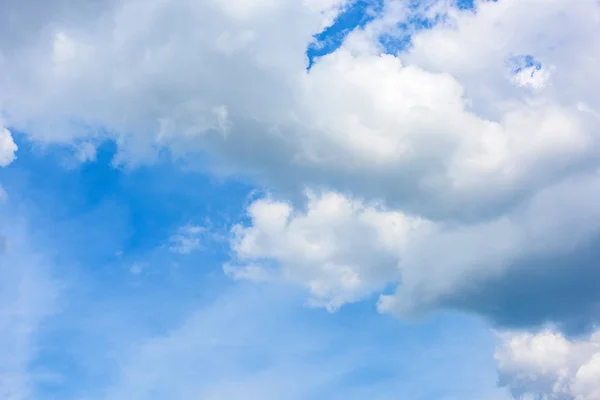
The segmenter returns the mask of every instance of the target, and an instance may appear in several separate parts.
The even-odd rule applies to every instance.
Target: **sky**
[[[596,400],[600,399],[600,206],[600,77],[600,3],[596,0],[226,0],[4,0],[0,8],[0,399],[15,400],[280,400]]]

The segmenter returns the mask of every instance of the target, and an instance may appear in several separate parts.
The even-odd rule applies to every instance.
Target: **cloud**
[[[206,234],[206,228],[199,226],[191,225],[187,225],[178,229],[178,232],[169,238],[169,250],[172,252],[182,254],[188,254],[200,248],[203,244],[202,239]]]
[[[192,253],[192,252],[204,249],[207,245],[225,241],[226,237],[219,232],[220,228],[214,228],[209,220],[206,226],[195,225],[189,224],[179,227],[175,233],[169,237],[168,243],[169,241],[168,249],[173,253],[184,255]]]
[[[305,49],[314,34],[330,23],[344,1],[284,1],[233,2],[215,1],[198,2],[153,0],[123,3],[110,1],[96,2],[84,10],[77,7],[70,11],[58,5],[38,31],[33,25],[27,42],[10,45],[10,63],[3,63],[2,71],[15,80],[2,85],[2,103],[12,123],[20,127],[36,140],[65,143],[71,143],[83,137],[106,135],[119,143],[121,152],[118,161],[129,164],[152,159],[159,147],[168,146],[199,150],[213,140],[219,144],[226,136],[227,126],[234,121],[249,123],[255,119],[262,128],[277,125],[282,106],[289,110],[290,94],[285,89],[306,66]],[[36,11],[10,3],[4,13],[27,18]],[[20,91],[26,87],[37,88],[36,102]],[[53,96],[59,96],[65,103],[50,101]],[[186,59],[184,63],[172,63],[173,59]],[[234,128],[247,131],[247,126]]]
[[[517,399],[572,400],[592,400],[600,397],[600,333],[596,332],[585,338],[569,340],[560,334],[546,330],[536,334],[524,333],[505,333],[500,335],[501,341],[495,356],[500,374],[500,384],[509,388]]]
[[[397,57],[385,53],[376,40],[384,28],[353,31],[340,50],[319,59],[308,73],[304,51],[341,3],[289,1],[277,5],[264,1],[238,8],[239,15],[223,2],[190,3],[183,0],[167,2],[157,0],[119,5],[106,4],[106,11],[94,22],[98,28],[89,32],[90,21],[77,19],[52,34],[43,31],[39,48],[25,50],[42,59],[24,68],[14,59],[4,67],[13,80],[3,91],[12,122],[40,141],[76,142],[91,135],[107,135],[118,142],[120,153],[115,162],[132,164],[150,160],[164,147],[184,157],[206,152],[213,168],[223,172],[244,172],[261,182],[296,193],[307,186],[327,186],[368,198],[375,198],[426,217],[471,218],[497,213],[549,182],[593,158],[596,141],[593,131],[597,119],[575,108],[580,101],[596,108],[594,97],[586,96],[571,100],[552,86],[564,78],[563,58],[548,58],[542,43],[530,42],[532,48],[524,49],[518,38],[486,51],[475,61],[483,40],[495,42],[507,32],[486,27],[508,12],[510,28],[534,11],[534,0],[479,3],[478,13],[449,11],[449,21],[414,36],[414,49]],[[568,25],[579,35],[593,28],[591,17],[598,5],[587,0],[575,6],[556,0],[539,17],[545,24],[526,24],[516,32],[525,36],[541,31],[565,13],[574,21]],[[541,77],[551,65],[557,68],[546,84],[550,86],[534,95],[514,87],[506,62],[520,54],[533,54],[544,66],[531,76]],[[42,51],[43,39],[52,42],[50,53],[61,47],[61,68],[68,68],[68,74],[30,66],[57,63]],[[35,103],[23,95],[33,82],[37,91]],[[82,124],[104,127],[104,133],[82,128]],[[493,99],[480,96],[482,86],[493,92]],[[460,48],[462,59],[448,52],[444,48]],[[390,12],[374,22],[372,27],[394,14]],[[407,13],[398,13],[395,23],[402,22]],[[581,52],[592,38],[576,45]],[[566,41],[556,33],[552,37],[558,44]],[[293,17],[294,26],[284,23]]]
[[[115,140],[119,150],[114,162],[131,166],[152,161],[165,148],[181,160],[192,162],[201,154],[215,174],[243,174],[281,195],[282,200],[257,202],[249,211],[252,225],[238,228],[233,244],[236,258],[251,265],[277,263],[283,276],[311,290],[314,303],[332,308],[368,297],[400,282],[395,295],[382,297],[380,309],[404,315],[445,307],[480,312],[501,325],[538,325],[550,320],[571,328],[593,325],[599,300],[590,279],[596,277],[593,250],[598,234],[598,216],[590,194],[596,193],[599,149],[598,42],[598,1],[534,0],[478,1],[474,10],[460,10],[446,2],[427,1],[412,9],[403,2],[387,0],[380,15],[367,25],[350,33],[339,49],[318,59],[307,72],[306,48],[348,3],[341,1],[140,1],[94,2],[93,7],[69,10],[58,7],[44,19],[35,9],[9,3],[6,15],[37,16],[30,32],[2,41],[6,56],[0,71],[7,79],[0,83],[0,103],[8,122],[35,141],[79,145],[104,139]],[[428,227],[400,233],[376,220],[426,221]],[[411,45],[399,52],[388,51],[379,40],[383,34],[401,39],[409,31]],[[194,235],[181,235],[176,251],[189,252],[199,244]],[[546,287],[564,294],[561,304],[538,300]],[[330,202],[334,204],[322,219],[311,214]],[[565,282],[584,284],[585,289],[573,294]],[[301,197],[306,187],[324,197]]]
[[[176,399],[186,399],[195,396],[210,399],[247,399],[278,398],[279,394],[287,393],[289,398],[300,398],[311,390],[311,386],[303,385],[299,381],[313,380],[315,386],[340,374],[340,370],[331,370],[318,376],[305,369],[287,355],[297,353],[299,347],[312,352],[315,345],[311,338],[293,334],[293,328],[283,326],[273,329],[279,317],[285,318],[281,305],[290,303],[270,303],[264,292],[252,291],[226,291],[213,303],[200,308],[186,317],[184,321],[165,335],[143,338],[118,360],[120,367],[118,380],[101,398],[122,399],[151,399],[166,396]],[[286,336],[275,332],[289,332]]]
[[[264,282],[271,281],[275,279],[272,272],[271,272],[263,266],[254,264],[235,265],[228,263],[223,265],[223,270],[225,274],[235,280],[244,280],[252,282]]]
[[[427,229],[425,221],[408,217],[400,213],[388,212],[375,205],[369,206],[329,191],[320,195],[308,192],[308,205],[306,211],[295,211],[289,204],[268,199],[258,200],[251,204],[248,211],[252,226],[237,225],[233,229],[234,236],[231,245],[238,263],[246,263],[246,267],[236,273],[238,278],[244,277],[241,271],[255,271],[260,260],[275,260],[280,266],[280,274],[284,279],[299,283],[309,289],[312,296],[311,303],[335,310],[345,303],[361,300],[382,289],[399,278],[397,262],[403,246],[407,247],[413,232],[419,229]]]
[[[580,330],[596,323],[598,304],[594,250],[598,239],[598,213],[591,199],[598,186],[597,139],[598,120],[594,111],[600,99],[572,74],[575,69],[591,67],[588,55],[597,51],[596,40],[589,35],[597,24],[598,3],[584,1],[574,8],[565,1],[552,1],[540,14],[537,1],[479,2],[477,13],[449,10],[443,23],[413,36],[413,47],[396,57],[383,54],[367,38],[382,31],[353,32],[339,50],[319,60],[304,81],[305,98],[312,99],[304,121],[314,121],[296,158],[307,186],[333,188],[352,202],[352,198],[383,199],[386,212],[421,218],[433,228],[405,248],[400,240],[386,264],[371,253],[371,260],[361,260],[362,270],[377,273],[395,262],[398,267],[375,285],[360,279],[352,267],[339,269],[326,279],[329,262],[335,264],[336,254],[307,262],[304,254],[276,241],[286,237],[288,222],[272,232],[256,223],[256,232],[278,239],[256,248],[255,258],[265,257],[279,262],[286,276],[294,263],[299,274],[314,270],[327,284],[323,297],[337,304],[362,298],[397,280],[401,281],[395,295],[381,297],[380,310],[408,315],[441,307],[480,312],[502,326],[531,326],[554,320],[567,330]],[[533,54],[534,68],[529,77],[537,79],[517,86],[509,61],[519,54]],[[567,15],[568,34],[582,40],[569,46],[555,45],[567,41],[544,28]],[[309,289],[321,281],[311,276],[296,280]],[[354,293],[334,301],[336,291],[351,287],[354,281]],[[370,253],[359,246],[351,255],[356,259]],[[372,239],[362,228],[352,227],[353,234]],[[325,218],[316,231],[327,232],[329,223]],[[562,295],[541,301],[549,290]],[[306,231],[293,237],[308,241]],[[248,240],[261,235],[249,230]],[[377,249],[377,245],[366,240],[367,248]],[[573,286],[586,288],[574,293]],[[308,198],[308,209],[314,202]]]
[[[388,0],[374,20],[349,34],[339,49],[318,59],[307,72],[306,49],[350,2],[338,0],[189,1],[179,0],[87,1],[65,7],[62,1],[4,1],[0,7],[0,112],[8,126],[26,134],[34,143],[57,143],[73,147],[80,162],[95,160],[95,144],[107,139],[118,144],[114,164],[132,166],[152,162],[165,150],[186,164],[201,158],[215,174],[249,177],[275,195],[251,203],[247,220],[235,226],[231,240],[233,257],[223,270],[235,280],[293,282],[309,291],[311,304],[336,310],[343,305],[379,295],[379,310],[406,317],[445,308],[481,314],[501,328],[543,326],[551,321],[561,333],[519,334],[507,336],[497,355],[503,384],[524,398],[589,400],[598,396],[597,333],[579,342],[568,335],[593,329],[600,314],[600,245],[600,151],[599,40],[600,6],[596,0],[520,0],[476,1],[474,10],[459,10],[446,1],[426,1],[411,9],[404,0]],[[33,332],[48,312],[52,292],[37,274],[10,270],[0,272],[8,275],[4,314],[0,314],[1,340],[16,351],[6,357],[2,384],[16,397],[27,397],[28,364],[34,355]],[[199,315],[172,336],[142,344],[111,399],[147,394],[149,382],[171,395],[191,388],[193,378],[162,369],[164,359],[195,367],[186,347],[210,318]],[[275,381],[274,394],[291,384],[306,399],[306,389],[297,383],[297,366],[275,365],[288,373],[283,378],[272,370],[249,379],[243,376],[240,386],[201,387],[206,397],[250,395],[260,398],[261,383]],[[188,225],[170,237],[170,251],[186,255],[201,247],[204,230]],[[17,150],[10,131],[0,129],[0,166],[11,164]],[[394,49],[382,45],[381,37],[410,44]],[[224,322],[209,341],[236,330]],[[0,255],[15,266],[14,252]],[[327,369],[325,378],[335,379],[336,370]]]
[[[22,221],[17,218],[10,217],[3,212],[0,215],[0,267],[0,346],[3,350],[0,360],[0,397],[9,400],[21,400],[35,398],[34,387],[43,377],[31,367],[38,354],[37,338],[42,325],[47,318],[57,310],[57,298],[60,288],[56,280],[52,277],[51,262],[30,240]]]
[[[541,325],[552,320],[566,330],[579,331],[596,324],[600,299],[595,283],[599,277],[595,263],[600,226],[600,212],[594,201],[600,193],[600,173],[595,172],[570,179],[541,191],[511,212],[489,221],[466,224],[454,224],[418,218],[331,192],[316,195],[309,192],[307,210],[296,210],[289,204],[267,198],[255,201],[248,209],[249,226],[234,226],[232,244],[236,262],[251,265],[275,262],[282,277],[300,284],[311,292],[313,304],[326,306],[331,309],[380,293],[390,284],[398,284],[395,295],[381,295],[379,310],[409,317],[440,308],[456,308],[485,315],[498,325],[507,326]],[[546,296],[548,290],[555,294],[555,300]]]
[[[160,334],[150,333],[130,339],[114,360],[117,377],[92,398],[128,399],[189,398],[246,400],[297,399],[389,399],[455,395],[463,399],[505,399],[502,391],[494,388],[494,368],[489,356],[493,347],[486,328],[468,319],[459,318],[460,322],[438,321],[418,327],[396,324],[387,324],[385,319],[371,313],[358,319],[340,315],[318,320],[313,319],[315,315],[300,306],[294,290],[271,287],[258,287],[237,283],[221,290],[218,297],[195,307],[181,321]],[[396,346],[400,337],[404,345]],[[474,353],[473,348],[482,350]]]
[[[0,124],[0,167],[5,167],[12,163],[16,158],[15,154],[18,148],[13,139],[11,133],[8,129],[4,128]]]

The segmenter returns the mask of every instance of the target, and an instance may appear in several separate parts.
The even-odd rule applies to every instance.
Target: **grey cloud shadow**
[[[555,325],[567,335],[574,336],[587,333],[600,323],[600,235],[596,235],[593,240],[571,252],[558,255],[532,258],[517,262],[510,266],[502,276],[472,285],[464,291],[456,293],[440,301],[445,306],[479,314],[488,319],[499,328],[521,329],[540,328],[547,324]]]

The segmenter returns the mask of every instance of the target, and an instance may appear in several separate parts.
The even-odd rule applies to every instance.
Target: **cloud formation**
[[[234,226],[232,244],[236,262],[254,266],[269,259],[280,266],[280,277],[299,283],[310,291],[314,304],[324,305],[331,309],[380,293],[387,285],[399,283],[395,295],[381,295],[379,303],[380,311],[409,316],[440,308],[455,308],[482,313],[501,326],[542,325],[552,320],[570,332],[585,329],[595,322],[600,299],[595,283],[600,274],[595,266],[597,242],[600,231],[600,213],[594,200],[600,195],[600,174],[593,172],[547,188],[511,212],[488,221],[458,225],[415,217],[335,193],[308,194],[306,209],[295,209],[288,203],[265,199],[255,201],[248,209],[249,224]],[[547,289],[558,295],[554,299],[547,297]]]
[[[600,105],[598,73],[600,7],[596,0],[509,0],[476,2],[476,10],[460,10],[444,1],[428,1],[413,9],[403,1],[387,0],[380,14],[364,28],[352,31],[339,49],[318,59],[307,72],[306,48],[349,2],[338,0],[237,1],[137,0],[91,2],[92,7],[69,10],[58,7],[44,19],[30,3],[8,2],[2,15],[37,16],[30,32],[2,42],[4,58],[0,66],[0,103],[8,125],[24,132],[34,141],[66,144],[80,148],[109,138],[119,144],[115,163],[131,165],[152,161],[162,149],[190,162],[202,154],[210,168],[217,173],[246,174],[278,196],[255,202],[249,209],[250,222],[236,227],[232,245],[240,270],[229,270],[234,277],[255,276],[262,263],[275,272],[310,289],[315,304],[333,308],[374,295],[397,283],[396,294],[381,297],[379,310],[408,315],[443,307],[479,312],[500,326],[530,326],[552,321],[566,329],[581,330],[596,323],[600,302],[596,250],[600,225],[600,214],[594,200],[598,197]],[[402,39],[409,31],[412,45],[395,49],[382,44],[381,37]],[[562,294],[546,300],[548,290]],[[307,188],[317,194],[302,197]]]
[[[500,384],[509,388],[516,398],[526,400],[533,399],[556,400],[592,400],[600,398],[600,339],[600,334],[595,332],[586,338],[571,340],[565,338],[560,334],[547,330],[536,334],[521,333],[500,335],[502,342],[496,353],[500,375]]]
[[[386,285],[396,282],[400,275],[397,267],[398,257],[417,234],[412,232],[427,229],[426,221],[408,217],[398,212],[388,212],[376,206],[370,206],[335,193],[326,193],[319,195],[309,192],[307,211],[296,211],[288,204],[268,199],[256,200],[248,209],[251,224],[248,228],[238,224],[233,228],[234,236],[232,246],[238,263],[249,264],[240,271],[255,268],[263,260],[275,260],[281,267],[281,274],[284,278],[301,284],[309,289],[312,296],[311,303],[334,310],[345,303],[357,301],[384,289]]]
[[[452,2],[429,0],[410,7],[408,1],[386,0],[371,22],[350,32],[338,50],[316,59],[309,71],[306,50],[351,0],[130,0],[85,1],[66,7],[62,1],[3,1],[0,16],[0,166],[12,164],[17,147],[10,132],[23,132],[35,143],[68,145],[76,150],[79,161],[95,160],[97,144],[109,139],[118,145],[114,164],[133,166],[154,161],[162,150],[191,165],[199,159],[216,174],[248,176],[273,194],[249,204],[247,219],[233,227],[231,241],[232,258],[223,270],[235,280],[292,282],[308,290],[311,304],[334,311],[346,304],[377,296],[379,311],[407,317],[442,309],[456,309],[482,315],[501,329],[540,327],[552,322],[559,332],[505,334],[497,355],[502,384],[520,399],[585,400],[599,398],[600,360],[598,332],[583,340],[569,335],[591,331],[600,321],[600,207],[596,204],[600,194],[600,36],[600,6],[597,0],[522,0],[476,1],[474,10],[459,10]],[[52,291],[29,270],[1,269],[0,342],[15,350],[3,359],[0,387],[8,387],[7,398],[27,397],[27,366],[34,353],[31,333],[49,312]],[[164,371],[146,367],[163,358],[162,347],[175,347],[174,357],[186,360],[187,350],[179,342],[193,339],[205,319],[201,314],[172,337],[145,344],[115,398],[126,398],[133,389],[145,397],[146,374],[161,377]],[[172,236],[167,247],[174,253],[188,254],[202,245],[203,229],[188,225]],[[0,257],[8,265],[38,265],[42,261],[5,252]],[[170,393],[185,389],[179,375],[164,385]],[[135,263],[130,272],[140,275],[144,266]],[[292,367],[288,384],[295,382],[296,370]]]

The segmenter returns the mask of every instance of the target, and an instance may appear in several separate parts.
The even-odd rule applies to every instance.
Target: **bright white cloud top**
[[[0,166],[4,167],[8,165],[15,160],[15,154],[18,148],[13,139],[11,133],[8,129],[4,128],[0,124]]]
[[[287,280],[308,290],[311,304],[335,311],[345,304],[378,297],[378,310],[406,317],[441,309],[456,309],[482,315],[501,328],[539,328],[551,322],[566,334],[580,333],[600,323],[600,266],[600,75],[600,5],[597,0],[477,0],[474,10],[461,10],[449,1],[385,0],[371,22],[350,32],[338,49],[320,58],[307,70],[306,48],[351,2],[343,0],[109,0],[80,2],[66,6],[62,1],[9,1],[0,14],[0,118],[14,131],[23,132],[33,143],[63,145],[78,150],[82,161],[95,159],[95,146],[108,139],[118,143],[114,164],[133,167],[154,162],[162,150],[195,167],[200,156],[214,175],[249,177],[271,194],[248,205],[246,222],[235,224],[230,237],[232,256],[224,271],[234,278],[255,281]],[[511,336],[497,354],[504,383],[519,396],[543,394],[542,399],[600,399],[597,339],[578,343],[557,334]],[[171,236],[170,250],[187,255],[201,247],[202,228],[189,226]],[[0,129],[0,166],[11,164],[17,149],[9,130]],[[410,34],[410,45],[394,47]]]
[[[534,396],[540,393],[544,394],[543,399],[554,400],[570,399],[583,400],[591,400],[600,398],[600,382],[597,378],[600,374],[600,339],[597,332],[593,333],[589,338],[574,340],[569,340],[560,335],[547,330],[536,334],[503,334],[503,344],[498,350],[496,355],[501,376],[500,383],[509,387],[514,394],[520,398],[527,399],[538,398]]]

